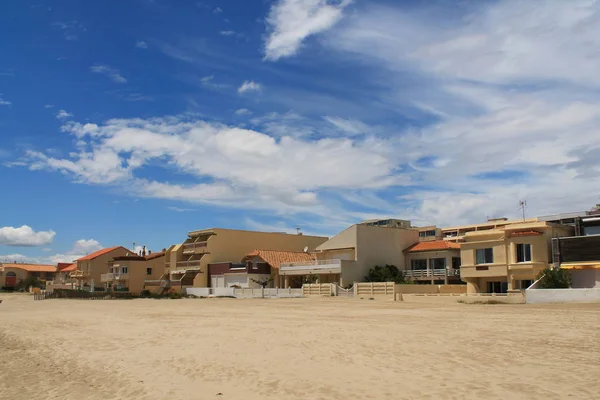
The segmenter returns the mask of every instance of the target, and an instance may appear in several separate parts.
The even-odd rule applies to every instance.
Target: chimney
[[[144,244],[143,248],[141,256],[142,254],[142,256],[146,256],[146,246]]]
[[[151,255],[151,250],[148,250],[148,255]]]

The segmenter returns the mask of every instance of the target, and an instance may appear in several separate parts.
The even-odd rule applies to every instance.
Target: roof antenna
[[[525,220],[525,211],[527,207],[527,201],[525,200],[520,200],[519,203],[519,210],[520,208],[522,212],[522,216],[524,222]]]

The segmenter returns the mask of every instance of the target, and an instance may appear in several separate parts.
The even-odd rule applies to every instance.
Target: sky
[[[519,200],[527,200],[527,216],[586,210],[600,201],[600,2],[588,0],[556,1],[229,0],[195,1],[142,0],[87,2],[71,0],[42,1],[5,0],[0,7],[0,198],[0,261],[67,262],[106,246],[145,246],[155,251],[183,241],[188,231],[214,227],[313,234],[331,236],[360,220],[383,217],[410,219],[414,225],[446,226],[482,222],[489,217],[520,217]]]

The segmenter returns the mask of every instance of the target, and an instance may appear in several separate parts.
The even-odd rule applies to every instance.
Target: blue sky
[[[594,1],[549,1],[534,3],[514,1],[365,1],[358,0],[188,1],[143,0],[90,2],[9,0],[2,3],[0,15],[0,176],[5,193],[0,198],[0,258],[52,262],[69,260],[103,246],[143,244],[154,250],[182,241],[188,231],[212,226],[294,232],[298,226],[307,234],[333,235],[351,223],[374,217],[408,218],[416,224],[448,225],[477,222],[493,216],[518,217],[518,200],[527,199],[529,216],[586,209],[599,202],[600,106],[600,52],[600,4]]]

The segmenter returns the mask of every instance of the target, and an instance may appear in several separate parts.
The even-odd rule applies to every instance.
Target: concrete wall
[[[572,281],[571,286],[573,288],[600,288],[600,269],[583,269],[579,270],[571,270]]]
[[[252,251],[256,249],[264,249],[284,251],[302,251],[306,246],[310,252],[328,240],[327,237],[274,233],[235,230],[221,229],[212,229],[215,234],[210,237],[207,242],[207,249],[208,253],[203,256],[201,260],[200,267],[201,271],[194,280],[194,287],[204,287],[208,286],[207,273],[207,265],[211,263],[232,261],[230,262],[238,262],[245,256]],[[183,255],[178,255],[178,259],[182,260]]]
[[[396,292],[404,294],[462,294],[466,293],[467,289],[467,285],[424,285],[410,284],[406,285],[402,284],[398,284],[396,287]]]
[[[530,289],[526,290],[526,303],[529,304],[558,303],[575,303],[600,302],[600,288],[591,288],[589,289]]]

